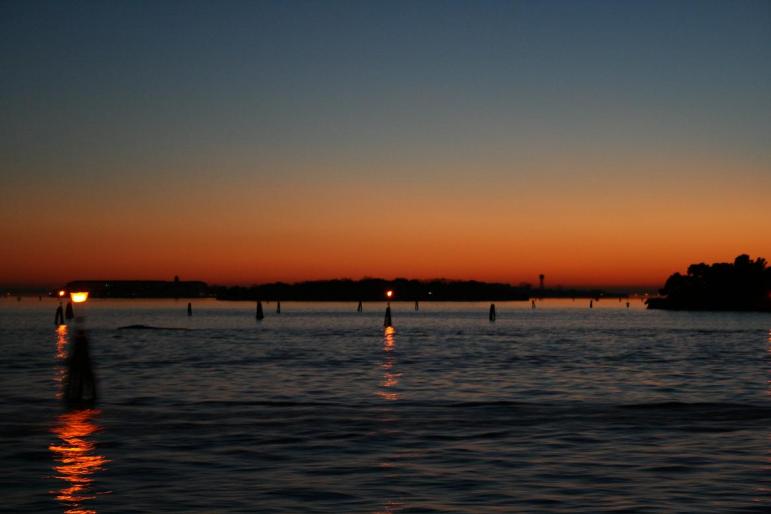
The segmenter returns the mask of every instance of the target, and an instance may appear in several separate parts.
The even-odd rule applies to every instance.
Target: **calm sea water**
[[[615,300],[603,300],[590,310],[586,301],[542,301],[534,311],[528,303],[498,303],[498,321],[487,322],[488,303],[423,303],[419,313],[408,303],[394,303],[394,332],[383,333],[383,304],[364,304],[365,313],[355,313],[355,304],[283,304],[280,316],[271,303],[261,324],[254,320],[254,304],[195,300],[193,317],[186,317],[186,301],[89,301],[85,319],[101,396],[96,410],[66,411],[58,398],[71,328],[54,328],[54,300],[0,299],[0,510],[11,512],[632,512],[768,512],[771,507],[771,399],[769,388],[771,314],[648,312],[636,301],[629,310]],[[119,327],[135,324],[164,328],[124,330]]]

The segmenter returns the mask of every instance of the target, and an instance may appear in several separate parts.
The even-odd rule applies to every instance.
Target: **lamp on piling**
[[[384,327],[387,329],[393,327],[392,322],[390,302],[393,296],[393,291],[389,289],[386,291],[387,305],[384,321]]]
[[[73,303],[82,303],[86,302],[89,296],[89,292],[87,291],[83,291],[81,292],[70,292],[70,296]]]

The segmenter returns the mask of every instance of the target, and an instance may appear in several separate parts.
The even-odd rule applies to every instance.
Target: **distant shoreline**
[[[586,289],[576,288],[533,288],[528,284],[514,285],[503,283],[439,279],[431,280],[366,278],[359,280],[340,279],[308,281],[289,284],[280,282],[248,286],[226,286],[210,285],[201,281],[113,280],[80,280],[69,282],[61,288],[47,292],[49,296],[58,296],[59,292],[88,291],[93,298],[151,299],[156,298],[180,299],[213,298],[224,301],[268,301],[349,302],[386,300],[386,291],[392,291],[391,301],[413,302],[418,301],[454,302],[473,301],[528,301],[533,299],[562,298],[629,298],[629,293],[610,292],[597,288]]]

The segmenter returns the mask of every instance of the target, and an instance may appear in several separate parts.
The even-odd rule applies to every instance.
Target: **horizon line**
[[[515,282],[502,280],[483,280],[472,278],[450,278],[446,277],[424,278],[409,278],[402,276],[390,278],[371,276],[364,276],[360,278],[343,277],[307,279],[290,281],[276,280],[256,282],[237,282],[233,281],[217,282],[211,282],[197,278],[184,280],[180,278],[180,282],[204,282],[210,287],[250,287],[281,283],[291,285],[309,282],[344,281],[382,280],[387,282],[401,280],[424,282],[440,281],[457,282],[477,282],[489,284],[504,284],[514,287],[526,287],[522,284],[528,284],[532,290],[540,289],[538,285],[528,281]],[[171,279],[165,278],[118,278],[104,279],[98,278],[76,279],[54,284],[50,282],[40,283],[29,282],[23,283],[0,283],[0,291],[4,294],[10,294],[12,289],[20,292],[47,291],[52,291],[72,282],[85,282],[150,281],[173,282],[175,277]],[[580,289],[589,290],[594,289],[612,291],[658,291],[664,284],[630,284],[560,284],[544,287],[545,290],[563,290]]]

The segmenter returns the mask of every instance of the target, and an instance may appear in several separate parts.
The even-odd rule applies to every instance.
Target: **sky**
[[[548,286],[661,286],[668,275],[694,262],[729,261],[742,252],[771,259],[771,1],[668,1],[656,2],[580,1],[260,2],[212,1],[52,2],[0,1],[0,284],[54,285],[77,279],[198,279],[222,285],[344,277],[454,278],[536,283],[543,272]]]

